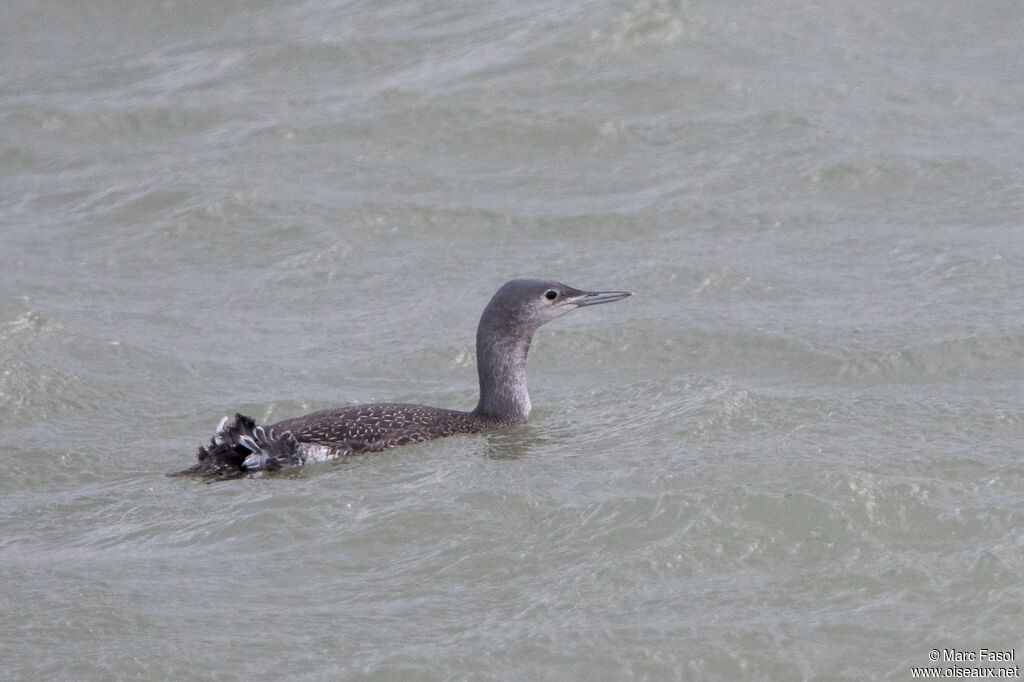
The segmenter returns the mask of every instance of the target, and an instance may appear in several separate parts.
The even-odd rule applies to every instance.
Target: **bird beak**
[[[579,307],[581,307],[617,301],[623,299],[632,295],[632,292],[626,291],[608,291],[606,292],[583,292],[570,302]]]

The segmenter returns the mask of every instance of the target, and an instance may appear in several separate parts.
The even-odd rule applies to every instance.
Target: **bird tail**
[[[237,413],[233,423],[228,424],[228,417],[223,418],[208,446],[200,446],[196,452],[198,463],[184,470],[166,474],[171,477],[196,476],[218,476],[222,478],[237,478],[251,472],[263,470],[272,471],[299,463],[300,459],[297,441],[291,433],[286,431],[280,433],[257,426],[253,418]]]

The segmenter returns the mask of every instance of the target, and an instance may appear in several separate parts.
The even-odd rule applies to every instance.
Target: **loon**
[[[259,427],[251,417],[237,413],[231,424],[225,416],[208,445],[197,448],[198,464],[167,476],[214,476],[234,478],[261,471],[273,471],[360,453],[377,452],[394,447],[457,434],[474,434],[525,422],[532,408],[526,381],[526,361],[533,334],[542,325],[577,308],[621,300],[633,294],[627,291],[583,291],[558,282],[533,279],[515,279],[503,284],[487,305],[478,324],[476,343],[480,398],[472,412],[400,403],[367,404],[324,410]]]

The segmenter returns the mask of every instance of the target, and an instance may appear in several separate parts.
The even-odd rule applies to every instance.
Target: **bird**
[[[630,291],[584,291],[556,281],[536,279],[514,279],[501,286],[484,309],[477,328],[476,341],[479,400],[474,410],[465,411],[402,403],[377,403],[327,409],[261,426],[250,417],[237,413],[231,423],[224,416],[210,442],[196,451],[197,463],[183,470],[167,474],[172,477],[190,476],[235,478],[266,471],[275,471],[362,453],[368,453],[457,434],[476,434],[526,422],[532,407],[526,380],[527,356],[534,332],[542,325],[576,309],[621,300],[632,295]]]

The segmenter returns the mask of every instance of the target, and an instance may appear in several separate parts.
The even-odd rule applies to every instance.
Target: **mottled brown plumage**
[[[354,452],[377,451],[405,444],[463,433],[476,433],[492,429],[507,423],[497,418],[470,412],[459,411],[412,404],[382,403],[324,410],[279,422],[274,428],[289,431],[300,441],[344,449]]]
[[[477,332],[477,356],[481,398],[476,408],[468,412],[402,403],[382,403],[324,410],[261,427],[252,419],[239,413],[230,425],[225,417],[208,445],[197,449],[197,464],[170,476],[214,475],[233,478],[253,471],[274,470],[365,452],[371,452],[452,435],[478,433],[526,421],[531,406],[526,384],[526,358],[534,331],[544,323],[578,307],[619,300],[632,294],[628,292],[584,292],[557,282],[537,280],[512,280],[499,289],[483,312]]]

